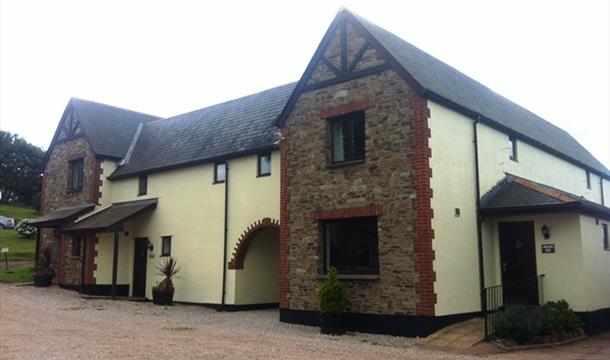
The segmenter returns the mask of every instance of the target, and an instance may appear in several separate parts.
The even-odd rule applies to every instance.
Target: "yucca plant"
[[[161,281],[157,286],[158,291],[163,292],[173,292],[174,288],[173,282],[172,278],[181,270],[177,265],[177,261],[172,257],[168,257],[161,265],[157,266],[158,274],[164,277]]]

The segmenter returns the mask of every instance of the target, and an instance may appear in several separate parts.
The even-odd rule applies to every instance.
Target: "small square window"
[[[170,236],[163,236],[162,239],[161,256],[171,256],[171,245],[172,237]]]
[[[266,154],[262,154],[258,156],[258,172],[257,176],[267,176],[271,174],[271,155],[272,154],[268,153]]]
[[[214,173],[214,183],[222,183],[226,181],[226,171],[227,167],[226,163],[217,163],[215,164]]]
[[[586,183],[587,189],[591,189],[591,175],[589,171],[586,171]]]
[[[69,162],[68,185],[68,191],[73,192],[81,191],[83,186],[84,164],[84,159],[79,159],[73,160]]]
[[[323,226],[325,247],[325,270],[328,271],[331,267],[335,267],[340,274],[370,274],[374,275],[379,274],[378,236],[377,225],[377,218],[371,217],[364,218],[355,218],[327,221],[323,222]]]
[[[510,160],[516,161],[518,160],[517,151],[517,141],[515,137],[510,136],[509,139],[509,154]]]
[[[608,224],[604,224],[606,223],[602,224],[602,230],[603,240],[604,250],[610,250],[610,242],[608,228]]]
[[[81,255],[82,240],[82,236],[74,236],[72,237],[71,248],[71,256],[74,257],[80,257]]]
[[[365,119],[364,112],[360,111],[331,118],[329,120],[331,136],[331,159],[332,163],[337,163],[361,160],[365,159]]]
[[[147,193],[147,181],[148,177],[145,175],[139,177],[138,191],[138,195],[146,195]]]

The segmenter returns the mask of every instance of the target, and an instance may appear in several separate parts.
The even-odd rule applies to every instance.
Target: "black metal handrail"
[[[485,339],[488,340],[494,333],[494,329],[498,316],[504,309],[505,302],[526,303],[528,302],[524,299],[505,299],[505,290],[508,289],[513,290],[530,286],[534,281],[537,287],[537,296],[533,301],[536,303],[529,303],[529,305],[540,305],[544,303],[543,290],[543,286],[542,281],[545,275],[542,274],[537,276],[526,278],[516,281],[484,288],[481,295],[482,297],[482,309],[485,322]],[[527,299],[531,302],[533,299]]]

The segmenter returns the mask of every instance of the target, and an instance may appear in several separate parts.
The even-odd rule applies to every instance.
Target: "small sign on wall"
[[[555,253],[555,244],[542,244],[541,246],[542,252],[543,254],[550,253]]]

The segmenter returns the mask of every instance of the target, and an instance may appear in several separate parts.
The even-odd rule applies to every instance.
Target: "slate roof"
[[[53,226],[58,225],[63,222],[79,216],[85,213],[94,209],[95,204],[85,204],[76,206],[59,208],[56,210],[50,213],[32,220],[30,222],[33,226],[40,227]]]
[[[502,96],[457,70],[364,18],[345,9],[350,14],[367,30],[426,91],[432,98],[439,97],[448,100],[484,117],[493,123],[511,130],[604,174],[610,175],[610,171],[587,150],[567,132]]]
[[[124,177],[202,162],[237,154],[246,153],[277,146],[277,129],[275,125],[278,116],[296,84],[291,83],[251,95],[166,119],[145,123],[132,155],[126,164],[118,169],[111,175],[111,179]]]
[[[108,207],[74,224],[63,228],[62,230],[70,232],[74,231],[95,230],[105,230],[113,226],[128,220],[145,210],[155,208],[157,204],[157,198],[143,200],[115,203]]]
[[[586,199],[555,188],[513,175],[508,174],[504,178],[482,197],[480,204],[481,211],[484,215],[501,214],[512,214],[545,211],[560,210],[567,210],[582,211],[610,219],[610,209]]]
[[[80,99],[72,98],[69,105],[71,106],[74,113],[84,130],[86,135],[90,142],[94,152],[99,156],[106,156],[116,158],[121,158],[125,156],[138,126],[141,123],[157,119],[158,117],[153,116],[108,105]]]

